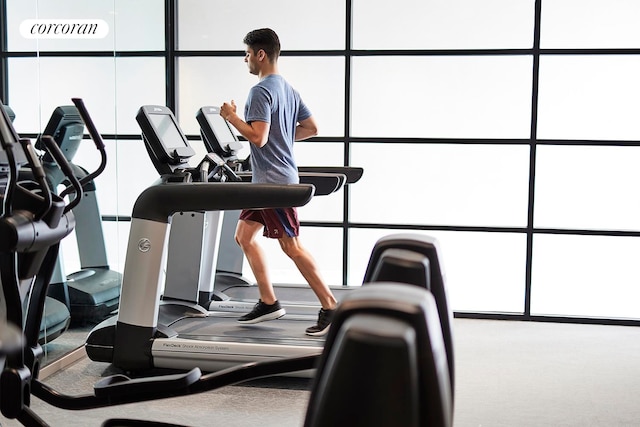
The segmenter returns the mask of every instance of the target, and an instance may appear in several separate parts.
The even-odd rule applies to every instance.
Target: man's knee
[[[254,237],[251,233],[245,233],[236,231],[235,238],[236,243],[242,248],[250,246],[253,243]]]
[[[256,237],[258,233],[259,229],[261,225],[257,223],[249,222],[240,220],[236,229],[234,237],[236,242],[241,248],[246,247],[254,243]]]
[[[281,248],[286,255],[291,259],[295,259],[303,255],[303,251],[296,238],[292,238],[279,239]]]
[[[238,245],[242,247],[242,241],[239,235],[238,234],[237,232],[234,236],[235,241]]]

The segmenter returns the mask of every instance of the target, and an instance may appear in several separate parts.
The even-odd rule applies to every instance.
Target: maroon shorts
[[[299,236],[299,231],[300,223],[297,214],[297,210],[295,207],[288,208],[264,209],[260,210],[242,210],[239,220],[248,220],[260,223],[264,226],[263,236],[270,238],[295,237]]]

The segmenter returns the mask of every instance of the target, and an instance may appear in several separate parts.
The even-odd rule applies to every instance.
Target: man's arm
[[[318,134],[318,130],[317,125],[313,117],[312,116],[299,122],[296,128],[295,133],[295,141],[305,140]]]
[[[257,147],[260,148],[266,144],[268,140],[268,136],[270,127],[270,123],[259,121],[255,121],[248,123],[243,120],[236,114],[236,103],[232,100],[231,103],[224,103],[220,109],[220,115],[239,131],[240,134]]]

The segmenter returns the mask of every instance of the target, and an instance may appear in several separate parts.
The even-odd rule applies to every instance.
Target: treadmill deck
[[[216,371],[243,363],[256,362],[280,358],[304,356],[322,353],[325,338],[307,336],[304,332],[306,328],[314,324],[315,319],[308,316],[299,316],[287,315],[283,318],[251,325],[241,324],[236,321],[238,314],[226,313],[215,313],[207,317],[185,318],[176,321],[169,327],[179,335],[168,338],[157,338],[153,341],[152,352],[154,366],[162,368],[189,369],[197,366],[204,371]],[[292,373],[292,376],[311,377],[312,371]]]

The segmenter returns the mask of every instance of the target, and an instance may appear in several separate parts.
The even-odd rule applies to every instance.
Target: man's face
[[[254,75],[259,75],[259,60],[258,55],[260,51],[254,52],[253,48],[247,46],[245,50],[245,54],[244,61],[248,64],[249,72]]]

